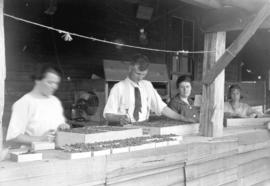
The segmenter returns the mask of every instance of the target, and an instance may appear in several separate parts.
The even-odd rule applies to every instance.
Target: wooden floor
[[[224,136],[219,138],[210,138],[198,136],[185,136],[182,144],[174,146],[139,151],[85,159],[75,160],[64,160],[57,158],[57,151],[52,150],[48,151],[44,154],[45,160],[33,162],[17,163],[9,161],[0,162],[0,186],[55,186],[101,186],[99,185],[124,186],[174,186],[178,185],[189,186],[249,186],[270,185],[270,134],[268,130],[264,129],[238,128],[224,129]]]

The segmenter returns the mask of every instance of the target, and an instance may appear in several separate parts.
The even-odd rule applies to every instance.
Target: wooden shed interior
[[[105,101],[104,90],[105,78],[104,73],[103,60],[128,61],[131,56],[137,53],[147,54],[152,63],[165,64],[168,70],[170,80],[174,74],[191,73],[195,81],[202,82],[203,60],[203,53],[192,53],[192,51],[204,51],[204,35],[209,32],[226,31],[226,46],[229,46],[258,12],[267,0],[209,0],[170,0],[166,1],[158,0],[93,0],[89,1],[79,0],[9,0],[4,2],[4,19],[6,58],[5,104],[3,119],[3,129],[7,127],[12,105],[22,95],[31,90],[33,83],[30,78],[38,63],[55,63],[61,69],[63,77],[61,86],[57,93],[57,95],[63,103],[66,113],[66,117],[69,118],[71,106],[74,101],[74,93],[81,90],[86,91],[95,91],[100,97],[100,115]],[[229,82],[250,81],[262,82],[268,84],[270,64],[268,60],[270,56],[270,19],[266,19],[260,28],[226,68],[225,80]],[[86,36],[87,38],[72,36],[73,41],[64,41],[64,34],[12,18],[6,15],[12,15],[36,23]],[[187,54],[152,51],[127,47],[95,41],[93,38],[124,44],[148,48],[178,51],[191,51]],[[175,60],[184,61],[186,65],[175,70]],[[269,95],[269,86],[266,86],[265,94],[267,98],[267,108],[270,104]]]
[[[270,124],[269,120],[270,110],[270,63],[268,62],[270,46],[270,0],[118,0],[0,0],[0,88],[0,115],[2,119],[0,125],[4,132],[0,131],[0,186],[38,185],[43,186],[51,185],[94,186],[108,185],[113,186],[125,185],[184,186],[204,185],[209,186],[257,186],[270,185]],[[148,77],[165,101],[175,94],[174,82],[179,75],[190,74],[194,78],[192,95],[203,94],[200,112],[200,122],[189,125],[174,121],[178,125],[172,125],[169,136],[178,140],[158,141],[157,136],[143,135],[143,128],[118,128],[124,137],[124,145],[116,140],[117,145],[112,141],[118,132],[107,126],[92,126],[88,128],[79,128],[83,133],[72,132],[73,129],[64,131],[58,130],[56,134],[56,144],[50,140],[45,142],[54,146],[42,152],[34,149],[35,144],[44,144],[32,142],[32,147],[13,149],[4,141],[13,103],[33,87],[31,76],[39,64],[55,64],[61,69],[62,81],[56,95],[61,101],[65,109],[65,115],[68,119],[72,118],[72,106],[80,96],[85,96],[85,92],[98,97],[98,106],[91,108],[93,113],[89,118],[92,122],[104,123],[102,113],[110,87],[117,81],[125,76],[125,66],[132,55],[139,53],[147,55],[152,63]],[[245,101],[252,106],[261,106],[269,112],[262,117],[256,118],[230,118],[223,122],[227,87],[232,83],[240,84]],[[54,147],[60,141],[64,143],[75,140],[75,150],[65,145],[67,149]],[[161,117],[153,126],[157,129],[159,123],[169,126],[169,120],[163,121]],[[129,144],[126,140],[132,140],[131,135],[139,137],[139,142]],[[25,156],[33,162],[19,162],[19,156]],[[99,141],[89,138],[92,134],[102,134]],[[77,137],[81,145],[90,147],[85,150],[78,148]],[[13,154],[16,158],[14,163],[6,157]],[[176,127],[180,127],[178,136],[174,136]],[[140,136],[146,141],[154,137],[154,141],[142,142]],[[109,146],[104,145],[104,137],[107,138]],[[185,128],[191,126],[195,128],[187,132]],[[103,128],[101,133],[96,133],[98,128]],[[92,144],[98,144],[96,150]],[[60,140],[61,132],[64,137]],[[135,127],[129,125],[123,127]],[[62,157],[68,155],[68,159]]]

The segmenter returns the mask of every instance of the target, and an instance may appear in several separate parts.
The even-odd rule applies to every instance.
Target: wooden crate
[[[111,150],[111,154],[115,154],[129,152],[129,147],[120,147],[118,148],[112,148]]]
[[[10,154],[10,158],[12,161],[21,162],[26,162],[33,161],[42,160],[42,153],[32,153],[16,152],[11,152]]]
[[[134,128],[132,129],[127,129],[108,131],[110,130],[97,133],[87,134],[81,133],[67,132],[61,131],[57,132],[56,141],[56,145],[61,147],[61,146],[79,143],[92,143],[96,142],[109,141],[123,139],[134,137],[139,137],[143,136],[142,129],[138,128]]]
[[[162,135],[171,134],[182,135],[195,134],[199,132],[199,123],[194,123],[196,124],[177,125],[171,126],[165,126],[167,125],[161,126],[156,126],[156,127],[152,125],[150,126],[143,126],[145,125],[140,126],[143,130],[144,135],[145,134],[154,135]]]
[[[103,149],[105,150],[92,151],[92,156],[96,157],[97,156],[103,156],[108,155],[112,152],[111,151],[110,149]]]
[[[57,152],[57,157],[61,158],[62,159],[70,159],[68,160],[76,159],[91,158],[92,154],[91,155],[91,151],[89,152]]]
[[[32,150],[36,151],[41,150],[46,150],[55,149],[55,143],[51,142],[32,142],[31,146]]]
[[[135,151],[149,149],[155,148],[155,143],[149,143],[145,144],[133,146],[130,146],[129,148],[130,152]]]
[[[262,127],[266,127],[264,128],[268,127],[264,124],[270,121],[270,120],[269,116],[268,118],[234,118],[226,119],[227,128],[228,127],[255,127],[253,128],[260,127],[258,128]]]

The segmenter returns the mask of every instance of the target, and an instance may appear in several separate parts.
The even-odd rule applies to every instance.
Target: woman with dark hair
[[[58,88],[61,79],[59,71],[55,68],[51,66],[43,66],[38,69],[33,77],[34,83],[35,83],[33,88],[30,92],[26,94],[14,103],[12,107],[12,113],[8,129],[6,140],[24,144],[30,144],[36,141],[50,141],[54,139],[55,131],[59,128],[70,128],[65,122],[65,118],[63,114],[63,109],[61,103],[59,99],[53,95]]]
[[[224,116],[227,118],[243,118],[250,117],[254,118],[255,117],[259,117],[261,114],[251,108],[248,104],[240,102],[241,96],[241,89],[239,85],[235,84],[234,84],[230,86],[228,92],[228,99],[229,101],[224,103]]]
[[[178,89],[179,93],[172,98],[168,105],[171,109],[184,116],[188,118],[192,118],[197,121],[199,121],[199,108],[194,106],[193,101],[193,100],[189,98],[192,89],[191,82],[191,77],[186,75],[182,76],[181,76],[177,79],[176,86]]]

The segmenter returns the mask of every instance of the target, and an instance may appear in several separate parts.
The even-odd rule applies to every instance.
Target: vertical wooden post
[[[3,0],[0,0],[0,130],[0,160],[1,158],[1,154],[3,147],[3,136],[2,119],[4,108],[4,95],[5,89],[4,91],[5,85],[6,72],[5,57],[5,48],[4,29],[3,12],[3,8],[4,4]]]
[[[207,85],[203,85],[203,90],[201,110],[200,121],[200,133],[204,136],[213,137],[217,136],[221,136],[223,132],[223,120],[224,112],[223,114],[224,106],[224,91],[225,75],[224,70],[216,77],[213,83]],[[212,67],[215,64],[225,51],[226,32],[218,32],[216,33],[209,33],[205,34],[204,50],[209,51],[216,51],[214,52],[204,54],[203,67],[203,77]]]

